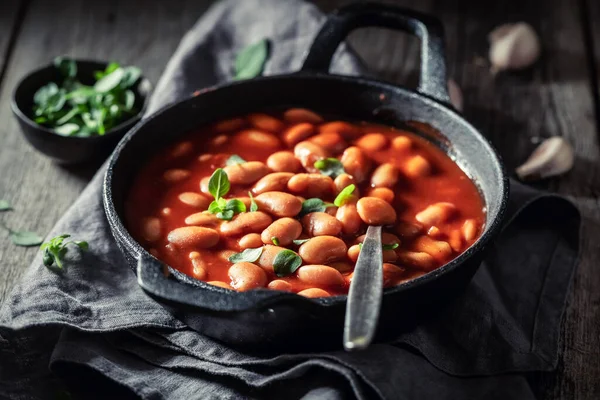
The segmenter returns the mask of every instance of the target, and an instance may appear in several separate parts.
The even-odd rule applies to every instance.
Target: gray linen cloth
[[[39,254],[0,310],[0,397],[14,399],[58,398],[63,384],[77,398],[199,399],[280,398],[370,399],[425,398],[449,399],[534,398],[522,372],[553,369],[556,365],[560,320],[577,257],[579,214],[568,201],[513,183],[508,222],[466,292],[440,317],[424,323],[389,344],[377,344],[358,354],[336,351],[307,354],[252,354],[235,350],[191,330],[143,293],[113,240],[101,205],[103,167],[48,236],[67,233],[90,243],[89,253],[68,252],[68,266],[61,274],[45,269]],[[272,55],[266,67],[266,75],[298,70],[309,46],[325,17],[313,5],[293,0],[227,0],[214,5],[186,35],[170,61],[152,97],[150,113],[198,89],[231,79],[231,68],[236,52],[264,37],[272,39]],[[357,74],[363,69],[347,47],[341,45],[331,69],[336,73]]]

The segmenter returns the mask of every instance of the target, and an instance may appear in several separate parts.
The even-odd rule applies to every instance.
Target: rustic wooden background
[[[500,1],[436,0],[402,0],[392,2],[437,15],[444,23],[447,35],[448,62],[451,75],[463,89],[466,117],[491,138],[503,156],[510,171],[528,155],[539,138],[557,135],[566,137],[575,147],[577,158],[575,169],[565,176],[540,185],[545,188],[566,195],[577,203],[584,217],[581,247],[581,260],[571,291],[563,324],[560,362],[556,372],[532,374],[529,379],[538,397],[546,399],[583,399],[600,398],[600,273],[598,269],[600,228],[600,157],[598,141],[598,76],[600,43],[600,13],[600,2],[593,0],[504,0]],[[0,216],[11,227],[46,233],[76,198],[94,172],[93,168],[67,168],[56,165],[33,150],[25,141],[10,110],[11,94],[18,79],[29,71],[59,55],[116,60],[140,66],[152,82],[156,81],[183,34],[212,3],[207,0],[115,0],[97,1],[75,0],[1,0],[0,5],[0,199],[8,199],[17,210]],[[385,30],[368,29],[353,33],[350,41],[372,69],[385,80],[412,85],[418,64],[418,41],[402,34]],[[487,33],[498,24],[521,20],[529,21],[541,35],[544,51],[541,61],[530,71],[493,77],[485,64],[487,53]],[[15,247],[4,234],[0,233],[0,303],[38,250]],[[326,11],[348,2],[317,0],[317,4]]]

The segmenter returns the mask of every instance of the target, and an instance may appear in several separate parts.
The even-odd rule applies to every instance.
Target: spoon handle
[[[366,348],[371,342],[376,330],[381,305],[383,285],[383,269],[381,235],[381,226],[369,226],[355,268],[348,295],[345,318],[343,343],[346,350],[358,350]]]

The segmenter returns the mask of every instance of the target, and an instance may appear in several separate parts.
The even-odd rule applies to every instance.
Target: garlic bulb
[[[543,179],[549,177],[562,174],[570,170],[573,166],[575,157],[572,146],[562,137],[552,137],[543,141],[530,156],[525,163],[515,170],[520,179],[527,180]]]
[[[463,111],[463,98],[461,90],[457,83],[451,78],[448,81],[448,88],[450,100],[451,104],[459,111]]]
[[[539,57],[541,49],[539,38],[533,28],[528,24],[520,21],[519,23],[502,25],[494,29],[488,36],[490,43],[489,59],[492,65],[492,71],[496,72],[504,70],[517,69],[522,69],[531,66]]]

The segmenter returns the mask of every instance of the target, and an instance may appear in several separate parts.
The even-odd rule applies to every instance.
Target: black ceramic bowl
[[[366,120],[400,127],[407,121],[420,121],[434,128],[417,131],[422,136],[438,145],[470,176],[479,189],[486,206],[486,222],[481,237],[465,252],[441,268],[401,285],[385,289],[376,339],[381,340],[408,329],[421,317],[438,308],[463,290],[479,266],[485,249],[500,228],[508,195],[508,181],[499,157],[484,137],[449,105],[441,28],[438,21],[428,16],[389,6],[360,3],[345,8],[330,16],[312,47],[301,71],[291,74],[240,81],[209,89],[164,109],[145,120],[128,133],[112,155],[105,178],[103,196],[104,207],[112,232],[130,267],[136,271],[139,284],[143,290],[195,330],[229,343],[257,347],[311,348],[341,346],[346,296],[309,299],[295,294],[262,289],[245,292],[236,292],[210,285],[186,276],[172,269],[167,277],[163,272],[165,267],[132,238],[127,229],[124,218],[125,202],[137,173],[152,155],[163,150],[191,130],[216,120],[287,106],[305,107],[320,113],[353,120]],[[326,72],[337,46],[352,29],[365,26],[377,26],[406,30],[418,35],[422,42],[422,59],[420,85],[416,91],[369,79],[331,75]]]
[[[25,137],[34,148],[58,162],[68,164],[86,162],[108,156],[126,132],[130,129],[139,121],[145,110],[151,86],[148,80],[142,76],[134,88],[136,96],[135,106],[140,110],[137,114],[122,122],[101,136],[84,137],[68,137],[57,134],[51,129],[38,124],[31,119],[34,95],[39,88],[51,82],[59,83],[64,79],[54,65],[50,64],[28,74],[19,81],[13,93],[11,105],[12,110],[18,121]],[[77,79],[85,84],[94,84],[94,71],[104,70],[108,63],[104,62],[84,60],[75,60],[77,64]]]

